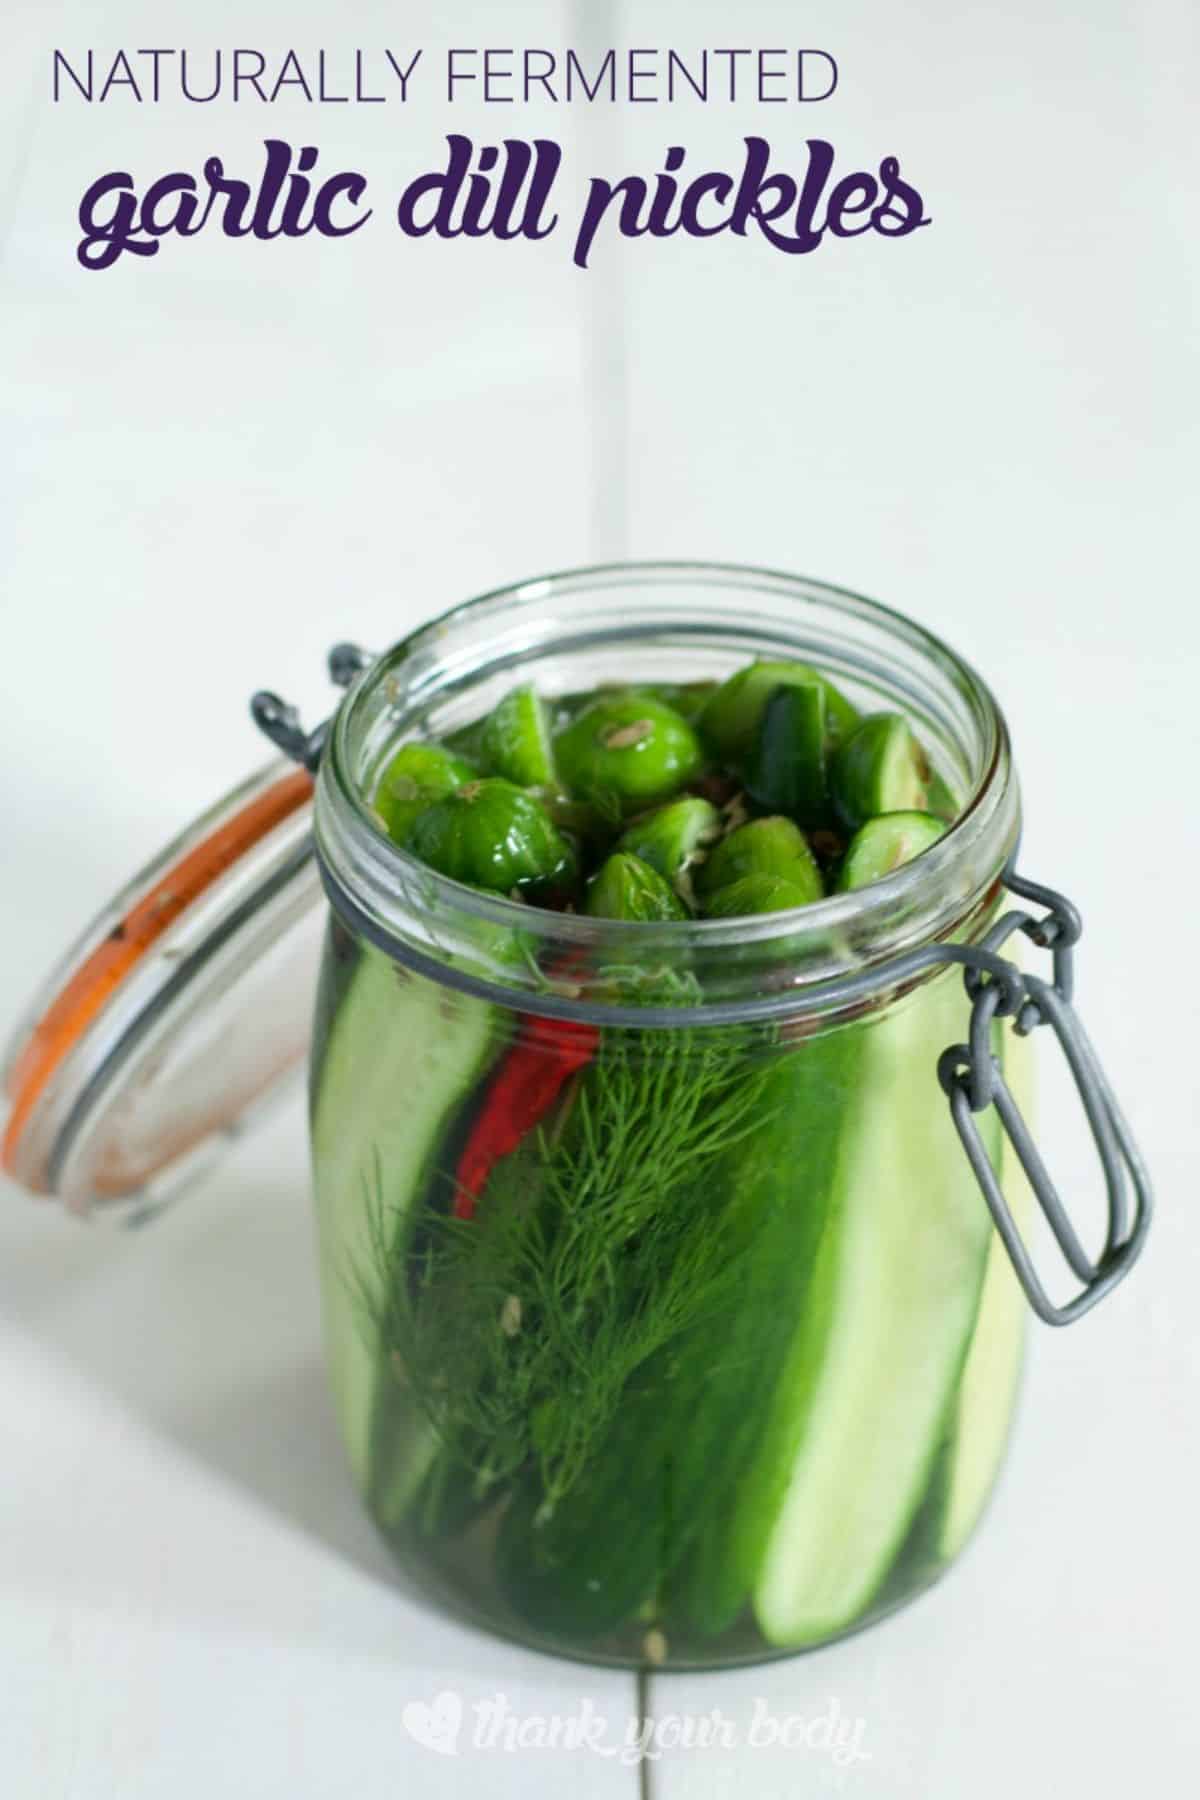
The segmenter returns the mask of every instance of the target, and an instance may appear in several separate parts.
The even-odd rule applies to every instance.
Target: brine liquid
[[[952,1561],[980,1517],[1003,1457],[1020,1365],[1025,1306],[956,1137],[935,1072],[940,1050],[966,1036],[966,1001],[957,972],[835,1032],[606,1031],[517,1148],[501,1147],[479,1192],[464,1196],[463,1169],[478,1169],[507,1090],[517,1111],[551,1090],[522,1020],[396,967],[333,925],[323,971],[312,1077],[313,1145],[325,1321],[334,1394],[352,1467],[368,1506],[402,1563],[432,1597],[500,1633],[558,1652],[617,1664],[716,1667],[805,1649],[858,1628],[918,1594]],[[1026,1204],[1003,1166],[1011,1205]]]

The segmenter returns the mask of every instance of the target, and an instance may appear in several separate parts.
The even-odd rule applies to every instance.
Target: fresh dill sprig
[[[716,1218],[725,1192],[714,1179],[718,1161],[761,1124],[762,1063],[751,1063],[736,1032],[608,1029],[594,1062],[575,1079],[554,1120],[496,1167],[472,1219],[456,1219],[429,1205],[403,1234],[407,1249],[399,1253],[394,1226],[376,1216],[375,1324],[381,1354],[398,1366],[450,1455],[469,1469],[481,1496],[532,1462],[540,1474],[546,1515],[578,1479],[630,1381],[683,1332],[728,1299],[733,1270]]]

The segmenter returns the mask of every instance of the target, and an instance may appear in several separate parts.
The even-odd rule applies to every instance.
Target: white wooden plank
[[[584,1796],[633,1794],[637,1773],[619,1758],[635,1697],[632,1678],[528,1653],[447,1619],[403,1586],[352,1493],[331,1413],[321,1361],[301,1108],[297,1101],[155,1227],[131,1236],[83,1229],[6,1191],[0,1217],[0,1356],[7,1477],[0,1490],[0,1729],[6,1794],[21,1799],[230,1795],[459,1794],[471,1783],[497,1795],[561,1792],[565,1751],[536,1751],[539,1736],[591,1717],[597,1750],[579,1749],[569,1761],[573,1786]],[[439,1716],[420,1712],[450,1694],[451,1752],[430,1747],[418,1734]]]

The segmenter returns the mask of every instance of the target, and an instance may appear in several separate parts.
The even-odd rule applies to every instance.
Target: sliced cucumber
[[[978,1307],[991,1224],[936,1086],[936,1058],[962,1031],[964,1001],[960,979],[950,972],[865,1026],[857,1089],[845,1106],[832,1212],[806,1312],[778,1389],[767,1454],[734,1527],[743,1544],[770,1530],[754,1590],[754,1609],[766,1639],[784,1647],[815,1643],[847,1629],[866,1611],[906,1536],[927,1485]],[[771,1489],[783,1488],[777,1509]]]
[[[514,1608],[537,1629],[572,1636],[597,1635],[618,1626],[657,1593],[697,1540],[707,1540],[715,1515],[757,1443],[773,1383],[804,1300],[830,1189],[830,1171],[836,1151],[839,1100],[853,1078],[857,1032],[830,1033],[775,1062],[761,1096],[761,1126],[670,1203],[695,1214],[695,1229],[718,1237],[732,1278],[728,1304],[696,1324],[636,1373],[584,1477],[547,1519],[540,1516],[542,1494],[536,1478],[519,1485],[499,1529],[497,1553],[499,1579]],[[730,1572],[702,1550],[681,1568],[669,1601],[693,1624],[706,1630],[716,1610],[744,1603],[755,1564]],[[727,1545],[722,1518],[716,1518],[718,1555]]]
[[[690,906],[694,901],[692,871],[702,860],[709,846],[721,838],[722,818],[716,807],[703,797],[686,795],[630,824],[618,841],[616,850],[639,858],[670,883],[681,899]]]
[[[956,1401],[951,1436],[952,1449],[938,1540],[939,1555],[947,1562],[958,1554],[981,1517],[998,1474],[1007,1444],[1023,1360],[1028,1306],[1001,1238],[993,1229],[979,1312]],[[1025,1232],[1033,1215],[1034,1199],[1027,1177],[1007,1137],[1001,1149],[1000,1173],[1005,1199],[1020,1229]],[[1004,1049],[1004,1076],[1027,1120],[1033,1096],[1032,1041],[1007,1034]]]
[[[862,888],[882,878],[920,854],[943,836],[948,826],[926,812],[908,811],[883,814],[868,820],[855,834],[847,850],[838,876],[837,892],[847,892]]]
[[[375,1321],[411,1211],[437,1166],[439,1146],[498,1043],[491,1006],[398,970],[381,952],[363,948],[328,1019],[327,1033],[317,1052],[312,1099],[312,1142],[328,1360],[342,1433],[354,1473],[363,1489],[379,1489],[380,1457],[393,1464],[383,1484],[419,1482],[436,1446],[398,1380],[381,1357]],[[405,1413],[380,1435],[376,1429],[381,1396]]]
[[[928,786],[928,795],[927,802],[930,813],[947,824],[953,823],[957,817],[960,807],[954,791],[946,779],[935,770],[931,770]]]
[[[724,758],[736,761],[751,748],[772,696],[783,686],[818,686],[823,690],[827,748],[831,749],[853,730],[859,716],[853,704],[827,679],[808,663],[785,661],[757,661],[735,672],[712,694],[699,715],[700,732],[712,749]]]
[[[677,1460],[696,1455],[695,1428],[710,1421],[710,1400],[719,1394],[715,1379],[725,1363],[741,1378],[716,1416],[712,1443],[699,1445],[704,1478],[704,1510],[688,1520],[698,1528],[667,1585],[668,1616],[681,1615],[686,1629],[711,1638],[730,1626],[747,1605],[791,1465],[792,1440],[782,1441],[776,1384],[792,1377],[791,1357],[799,1320],[815,1321],[815,1311],[825,1308],[828,1286],[821,1284],[831,1229],[842,1110],[857,1085],[865,1031],[853,1026],[817,1035],[779,1058],[765,1100],[770,1116],[741,1165],[740,1181],[761,1194],[753,1250],[739,1279],[740,1304],[721,1332],[711,1379],[700,1395],[692,1428],[681,1420],[683,1448],[675,1450]]]
[[[928,784],[931,772],[925,751],[903,715],[883,712],[866,716],[840,745],[830,767],[831,796],[841,824],[852,832],[878,814],[928,810]]]
[[[522,786],[554,789],[557,783],[548,710],[546,704],[530,684],[513,690],[501,700],[487,717],[481,733],[481,747],[488,771]]]
[[[824,824],[828,810],[826,759],[827,743],[827,702],[825,685],[817,682],[779,687],[768,700],[757,740],[745,758],[745,787],[755,803],[770,813],[786,814],[808,829]]]

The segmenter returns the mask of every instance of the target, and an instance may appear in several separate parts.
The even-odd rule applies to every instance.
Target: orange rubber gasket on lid
[[[258,795],[186,853],[157,880],[77,968],[37,1022],[13,1066],[7,1083],[11,1106],[0,1150],[0,1168],[15,1174],[18,1144],[33,1110],[54,1075],[123,980],[180,915],[244,854],[312,797],[313,781],[306,769],[296,769]]]

